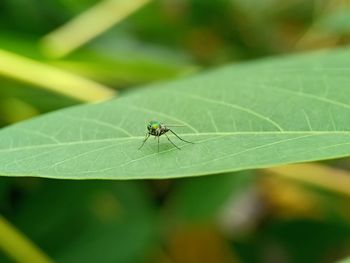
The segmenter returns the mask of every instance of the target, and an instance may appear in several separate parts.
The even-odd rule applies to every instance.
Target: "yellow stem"
[[[4,218],[5,217],[0,216],[0,248],[10,257],[17,262],[22,263],[49,263],[54,262],[25,236],[20,232]]]
[[[47,54],[57,58],[65,56],[107,30],[117,23],[121,21],[152,0],[105,0],[100,2],[54,31],[43,38],[43,47]]]
[[[296,180],[316,186],[320,187],[327,190],[340,193],[346,195],[350,196],[350,173],[347,171],[330,167],[328,166],[316,164],[295,164],[289,165],[276,167],[266,168],[264,170],[280,176],[285,177]]]
[[[91,102],[103,100],[110,98],[115,95],[115,91],[103,85],[75,74],[65,71],[13,53],[0,49],[0,75],[29,83],[46,90],[68,96],[81,101]]]

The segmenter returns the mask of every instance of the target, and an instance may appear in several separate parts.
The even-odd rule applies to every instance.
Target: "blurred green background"
[[[210,262],[333,262],[350,255],[350,186],[349,159],[343,159],[320,164],[253,171],[176,180],[100,181],[76,181],[29,178],[0,178],[0,214],[54,260],[58,262],[162,262],[167,263]],[[228,63],[235,63],[269,56],[345,46],[350,42],[350,1],[340,0],[176,0],[136,1],[140,3],[139,9],[108,25],[100,24],[101,20],[116,17],[121,11],[112,12],[107,8],[113,1],[82,0],[78,1],[66,0],[38,1],[34,0],[1,0],[0,5],[0,49],[52,69],[57,69],[90,79],[102,85],[95,86],[96,98],[100,98],[103,89],[116,91],[119,97],[143,84],[179,78]],[[53,92],[50,83],[41,85],[22,77],[26,72],[11,70],[10,62],[16,66],[16,60],[7,59],[0,51],[0,123],[1,127],[51,111],[93,100],[69,95],[69,85]],[[0,251],[0,262],[13,262],[10,253]],[[96,34],[84,39],[84,32],[93,33],[97,27]],[[310,180],[302,179],[301,173],[312,176]],[[6,242],[5,233],[0,232],[1,240]],[[80,25],[71,21],[84,21]],[[88,20],[78,20],[90,15]],[[80,39],[80,45],[72,45]]]

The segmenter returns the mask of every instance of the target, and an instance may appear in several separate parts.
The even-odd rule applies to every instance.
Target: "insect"
[[[146,136],[142,143],[142,145],[138,148],[140,149],[142,148],[147,140],[151,135],[155,136],[155,138],[158,138],[158,153],[159,151],[159,137],[164,134],[171,143],[174,146],[178,149],[181,150],[177,145],[172,142],[166,133],[170,131],[172,133],[179,139],[187,143],[192,143],[193,145],[193,142],[187,141],[178,136],[176,133],[169,128],[171,126],[167,126],[162,123],[158,121],[150,121],[147,126],[148,131],[146,134]]]

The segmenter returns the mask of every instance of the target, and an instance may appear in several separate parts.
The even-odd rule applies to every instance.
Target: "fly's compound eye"
[[[148,130],[150,131],[152,127],[150,123],[147,127]]]

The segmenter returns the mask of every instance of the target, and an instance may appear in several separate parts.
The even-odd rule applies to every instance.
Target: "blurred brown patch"
[[[223,44],[219,37],[214,31],[207,28],[197,28],[192,30],[187,39],[187,45],[191,52],[200,60],[205,61],[209,61],[215,58],[219,50]]]
[[[192,263],[196,262],[207,263],[230,263],[239,262],[236,256],[232,252],[232,250],[218,231],[213,226],[203,225],[192,225],[185,227],[177,228],[170,236],[168,248],[169,262],[178,263]]]

